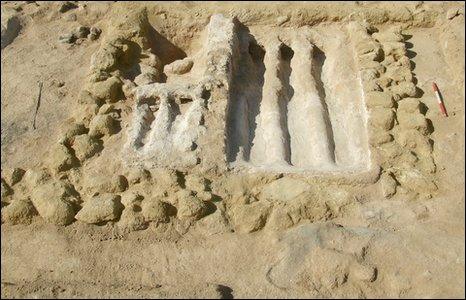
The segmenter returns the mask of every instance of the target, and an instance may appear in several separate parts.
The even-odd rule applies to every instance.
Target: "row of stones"
[[[93,177],[79,193],[67,178],[58,179],[53,177],[46,169],[25,171],[19,168],[2,172],[2,222],[14,224],[30,222],[33,216],[38,214],[47,222],[57,225],[67,225],[76,220],[86,223],[97,224],[110,221],[121,220],[134,227],[147,225],[148,222],[165,223],[169,221],[169,217],[173,215],[182,220],[196,220],[207,214],[211,195],[205,191],[205,183],[197,177],[185,176],[186,189],[182,189],[169,199],[166,192],[157,195],[153,195],[142,192],[137,192],[137,185],[143,185],[143,190],[152,187],[151,174],[145,170],[134,170],[126,177],[122,175]],[[159,176],[158,185],[167,187],[166,182],[176,187],[178,179],[176,173],[167,171]],[[194,198],[194,193],[188,188],[199,190]],[[136,191],[128,189],[136,185]],[[82,197],[85,193],[89,197]],[[160,201],[165,198],[170,200]],[[143,194],[149,195],[144,198]]]
[[[355,49],[356,49],[367,109],[369,113],[369,141],[375,162],[382,167],[381,183],[384,197],[392,197],[397,191],[417,193],[424,191],[427,196],[436,189],[436,185],[430,178],[430,174],[435,173],[435,165],[432,158],[432,146],[429,138],[430,130],[428,121],[422,113],[422,103],[416,98],[420,96],[419,91],[414,83],[414,78],[412,72],[412,64],[409,58],[401,28],[395,27],[383,32],[379,32],[370,26],[356,23],[353,28],[354,37],[356,41]]]
[[[321,197],[315,194],[309,193],[309,185],[296,179],[282,178],[262,186],[260,194],[247,192],[234,195],[225,194],[220,197],[212,192],[209,180],[196,174],[185,175],[178,171],[163,169],[151,172],[143,169],[132,169],[126,176],[116,175],[112,177],[96,176],[88,179],[83,186],[73,185],[67,177],[57,178],[45,169],[25,171],[16,167],[16,169],[2,171],[2,223],[15,224],[30,223],[37,214],[47,222],[61,226],[70,224],[76,220],[90,224],[100,224],[114,221],[118,227],[126,231],[143,230],[151,223],[159,224],[172,222],[188,228],[197,221],[207,234],[213,234],[233,231],[247,233],[266,228],[273,230],[282,230],[304,221],[328,220],[339,210],[329,199],[328,195]],[[281,191],[291,187],[295,188],[292,196],[286,197]]]
[[[74,123],[65,130],[59,140],[57,145],[52,148],[52,152],[47,162],[50,167],[55,173],[64,172],[76,167],[80,166],[88,159],[102,151],[103,147],[103,138],[114,134],[119,131],[119,112],[115,109],[113,105],[103,105],[88,125],[86,126],[84,122],[80,122]]]
[[[108,35],[99,50],[92,55],[89,81],[89,85],[107,80],[113,76],[124,78],[130,75],[135,76],[133,81],[126,79],[124,83],[134,86],[139,86],[163,81],[165,76],[174,74],[181,75],[189,72],[193,65],[193,60],[189,58],[175,61],[169,64],[164,64],[159,56],[155,55],[149,46],[143,31],[140,27],[137,27],[138,34],[129,34],[125,31],[117,31],[116,33]],[[147,26],[142,24],[139,26]]]
[[[110,52],[99,55],[104,50],[100,50],[94,54],[91,60],[91,71],[87,79],[87,83],[78,96],[78,103],[81,107],[76,111],[75,122],[64,131],[50,158],[49,166],[56,172],[64,172],[76,167],[82,165],[85,160],[90,158],[103,150],[104,142],[104,138],[119,132],[120,128],[120,110],[118,108],[118,102],[126,97],[123,92],[123,82],[117,74],[105,73],[100,72],[103,65],[116,64],[117,53],[121,48],[113,47],[114,52]],[[106,41],[100,49],[105,49],[113,46]]]

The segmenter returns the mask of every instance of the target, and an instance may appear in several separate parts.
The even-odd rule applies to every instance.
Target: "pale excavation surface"
[[[3,1],[2,8],[1,164],[2,298],[58,298],[81,297],[118,298],[301,298],[464,297],[464,4],[457,2],[376,2],[288,3],[180,2],[172,3]],[[449,116],[441,116],[432,88],[433,80],[439,85]]]

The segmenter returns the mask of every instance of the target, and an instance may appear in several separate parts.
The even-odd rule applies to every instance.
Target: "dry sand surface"
[[[1,298],[327,298],[432,298],[465,298],[464,132],[465,117],[464,68],[464,2],[191,2],[1,1]],[[437,82],[449,116],[441,113],[431,84]]]

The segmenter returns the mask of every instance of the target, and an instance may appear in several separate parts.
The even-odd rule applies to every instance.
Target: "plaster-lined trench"
[[[254,29],[242,28],[238,33],[239,37],[238,54],[234,64],[227,116],[227,159],[233,167],[247,167],[254,169],[291,172],[312,171],[320,172],[333,171],[364,171],[369,168],[370,162],[366,124],[367,118],[360,81],[352,47],[348,40],[346,33],[328,25],[325,29],[306,28],[297,33],[282,28],[278,32],[271,27],[267,34],[254,34]]]

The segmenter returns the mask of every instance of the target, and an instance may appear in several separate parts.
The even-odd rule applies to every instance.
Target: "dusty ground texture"
[[[2,1],[1,100],[1,298],[67,298],[71,297],[128,298],[348,298],[465,297],[464,134],[465,115],[464,70],[464,2],[419,2],[272,3],[186,2],[166,3]],[[431,83],[438,83],[449,117],[441,115]]]

